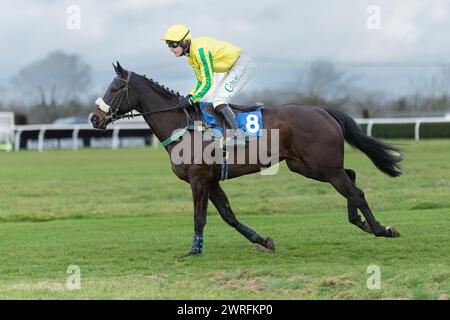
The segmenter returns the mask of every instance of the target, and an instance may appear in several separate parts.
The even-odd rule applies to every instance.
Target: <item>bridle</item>
[[[110,106],[104,102],[102,98],[98,98],[96,101],[97,107],[101,109],[107,115],[102,122],[107,125],[120,119],[129,118],[133,118],[139,116],[144,116],[166,111],[178,110],[178,106],[164,107],[144,113],[133,114],[133,108],[131,105],[129,98],[129,89],[132,72],[130,70],[125,80],[119,77],[119,80],[125,83],[119,97],[113,101],[113,106]],[[170,136],[160,143],[165,147],[175,141],[187,131],[190,130],[204,131],[205,129],[204,125],[196,126],[192,118],[186,108],[182,108],[187,120],[186,126]],[[124,97],[126,97],[128,106],[131,113],[120,115],[118,113]],[[194,107],[198,119],[201,119],[197,107]],[[119,103],[114,103],[117,99]]]
[[[109,124],[118,120],[128,118],[132,118],[142,116],[149,115],[161,112],[173,110],[177,109],[177,106],[167,107],[162,108],[143,113],[134,114],[129,98],[129,89],[131,76],[133,72],[129,71],[126,79],[119,77],[117,78],[125,84],[118,98],[114,100],[119,102],[115,103],[111,106],[107,105],[100,97],[96,102],[100,109],[106,113],[110,113],[105,118],[106,124]],[[118,113],[124,97],[126,97],[128,108],[131,113],[120,115]],[[100,107],[100,104],[103,104],[107,109]]]
[[[119,80],[125,83],[124,87],[122,90],[118,100],[118,103],[114,105],[110,108],[110,115],[106,117],[106,120],[108,124],[118,120],[122,118],[126,115],[118,115],[118,112],[122,103],[124,96],[126,96],[128,107],[131,111],[132,114],[132,108],[129,99],[129,84],[131,77],[132,72],[130,71],[127,76],[125,80],[120,77],[118,77]]]

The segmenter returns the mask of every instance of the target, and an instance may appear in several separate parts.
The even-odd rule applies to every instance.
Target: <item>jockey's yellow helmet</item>
[[[161,39],[162,40],[171,41],[175,41],[190,40],[191,38],[190,30],[185,26],[180,24],[179,24],[171,26],[166,33]]]

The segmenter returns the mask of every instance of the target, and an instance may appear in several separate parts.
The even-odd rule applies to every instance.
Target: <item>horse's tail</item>
[[[343,112],[334,110],[325,109],[339,124],[341,126],[345,140],[354,147],[360,150],[368,156],[379,170],[392,177],[396,177],[402,174],[400,163],[403,159],[403,155],[400,150],[377,139],[368,136],[363,133],[357,123],[350,116]]]

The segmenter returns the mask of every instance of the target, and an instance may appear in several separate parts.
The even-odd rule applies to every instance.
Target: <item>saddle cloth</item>
[[[240,106],[230,105],[236,116],[236,121],[240,129],[244,132],[246,136],[253,137],[260,137],[263,133],[263,124],[262,120],[261,107],[258,106],[241,108]],[[200,102],[198,106],[202,114],[203,122],[215,132],[218,136],[223,136],[225,123],[223,119],[214,110],[212,103],[208,102]]]

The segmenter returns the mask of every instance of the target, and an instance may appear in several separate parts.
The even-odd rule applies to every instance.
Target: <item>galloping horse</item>
[[[403,157],[399,150],[376,139],[365,135],[351,117],[342,112],[321,107],[295,104],[287,104],[275,107],[263,107],[261,111],[265,129],[279,129],[279,141],[278,162],[285,160],[289,169],[306,177],[331,184],[347,201],[349,221],[364,231],[381,237],[399,237],[399,233],[395,228],[382,226],[374,217],[362,191],[355,186],[356,174],[352,169],[344,169],[344,140],[367,155],[379,170],[392,177],[401,175],[400,163]],[[176,145],[186,137],[195,134],[191,131],[183,131],[183,135],[174,136],[172,132],[186,126],[187,115],[194,118],[199,117],[194,107],[183,111],[176,109],[180,95],[150,79],[126,70],[117,61],[117,66],[113,65],[117,76],[110,84],[103,98],[97,100],[97,105],[91,115],[90,120],[96,129],[105,129],[109,123],[121,118],[134,109],[142,115],[153,133],[161,141],[166,141],[165,147],[169,154]],[[276,246],[271,238],[264,238],[251,228],[239,222],[232,210],[226,195],[219,183],[222,178],[220,164],[190,163],[175,164],[172,160],[172,170],[181,179],[190,184],[192,190],[194,206],[194,238],[192,248],[188,255],[202,255],[203,232],[206,221],[208,199],[214,204],[223,220],[252,242],[274,251]],[[229,164],[228,179],[260,171],[265,165],[259,162],[255,164]],[[358,208],[365,219],[364,221],[358,213]],[[209,143],[204,141],[202,147]]]

